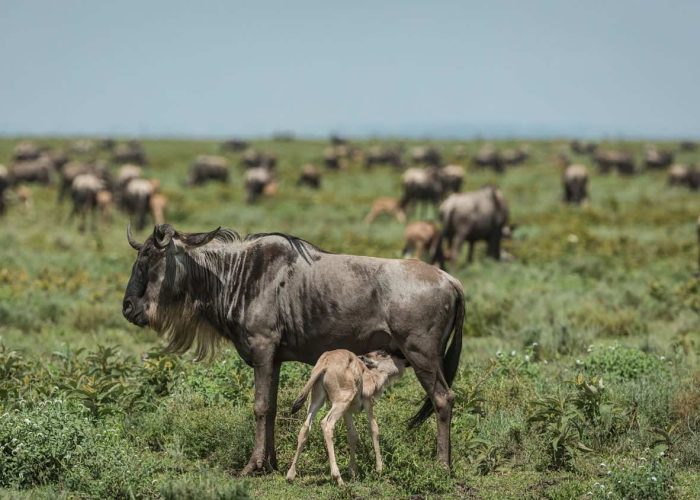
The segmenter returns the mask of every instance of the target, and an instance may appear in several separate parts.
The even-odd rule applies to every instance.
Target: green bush
[[[228,479],[217,482],[208,477],[185,475],[180,478],[168,481],[160,489],[160,494],[164,500],[246,500],[251,498],[247,484]]]
[[[88,440],[93,429],[86,410],[79,406],[59,400],[51,400],[20,410],[14,410],[3,414],[0,418],[0,486],[20,488],[25,488],[58,481],[72,466],[74,459],[81,453],[81,448]]]
[[[594,349],[590,355],[584,360],[583,365],[588,372],[602,376],[631,380],[645,375],[667,370],[667,364],[661,359],[651,354],[646,353],[638,349],[616,345],[605,348],[600,348]]]
[[[621,498],[628,499],[665,499],[674,497],[674,491],[675,472],[665,458],[659,457],[647,459],[643,457],[635,463],[625,463],[611,469],[608,475],[608,483],[612,491]]]

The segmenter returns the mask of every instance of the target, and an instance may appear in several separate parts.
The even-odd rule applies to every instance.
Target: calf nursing
[[[340,418],[344,418],[348,431],[348,439],[351,471],[353,478],[357,472],[355,453],[358,438],[351,414],[363,409],[367,411],[375,454],[377,471],[381,472],[383,466],[380,452],[378,426],[373,411],[373,400],[380,395],[387,386],[402,375],[406,365],[406,361],[382,351],[374,351],[359,357],[347,350],[339,349],[323,353],[313,368],[310,378],[292,407],[293,414],[300,409],[310,392],[313,392],[307,415],[298,437],[297,449],[286,477],[288,481],[293,481],[296,476],[296,465],[303,447],[308,439],[309,430],[316,414],[327,398],[331,404],[331,409],[321,422],[321,426],[328,455],[332,476],[341,486],[343,482],[336,462],[333,439],[334,426]]]

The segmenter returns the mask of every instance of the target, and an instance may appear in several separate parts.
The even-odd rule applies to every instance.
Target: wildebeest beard
[[[263,254],[254,248],[245,248],[243,243],[266,236],[275,235],[285,237],[290,245],[289,260],[293,261],[300,256],[309,264],[317,258],[316,252],[326,253],[306,241],[278,233],[255,234],[242,238],[236,233],[223,230],[217,238],[219,245],[211,244],[206,248],[187,249],[178,261],[173,246],[166,251],[165,275],[154,312],[150,317],[150,326],[166,340],[166,351],[181,354],[193,347],[196,361],[211,358],[225,339],[231,340],[237,348],[243,339],[231,330],[232,320],[240,314],[239,306],[244,306],[246,299],[259,286],[256,282],[264,271]]]

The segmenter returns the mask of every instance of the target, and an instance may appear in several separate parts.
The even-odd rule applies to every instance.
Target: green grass
[[[302,421],[287,412],[310,370],[293,362],[283,367],[277,433],[280,473],[243,480],[237,477],[252,448],[252,371],[230,350],[208,365],[153,353],[161,346],[155,333],[130,326],[121,316],[121,300],[135,254],[125,239],[125,215],[93,233],[78,234],[77,223],[67,221],[68,206],[57,207],[55,187],[32,187],[34,206],[30,212],[13,203],[0,223],[0,419],[0,489],[0,495],[16,497],[90,497],[239,498],[245,495],[274,498],[435,496],[489,498],[565,498],[591,496],[700,497],[700,328],[695,221],[700,210],[698,194],[667,187],[664,172],[649,172],[630,178],[599,175],[591,167],[590,205],[566,208],[561,202],[560,172],[553,160],[565,142],[533,142],[531,161],[502,175],[468,169],[466,190],[494,181],[505,191],[518,230],[506,246],[516,260],[499,264],[485,259],[485,249],[479,247],[474,265],[451,270],[464,284],[467,296],[464,351],[456,384],[452,475],[434,466],[435,421],[409,434],[404,423],[417,407],[422,393],[410,372],[377,403],[386,470],[379,476],[374,471],[367,423],[360,417],[360,478],[339,489],[331,481],[318,425],[313,430],[293,486],[283,481]],[[359,164],[341,172],[326,172],[320,192],[296,187],[296,175],[305,162],[321,162],[325,142],[255,142],[255,146],[279,156],[279,194],[250,207],[243,202],[242,172],[234,158],[231,184],[185,188],[189,165],[196,154],[218,152],[216,142],[147,141],[148,175],[159,178],[170,201],[168,218],[179,230],[204,231],[222,225],[242,232],[283,231],[303,237],[330,251],[390,257],[401,255],[403,226],[386,217],[368,228],[362,221],[374,197],[400,195],[400,173],[388,167],[367,171]],[[345,436],[341,426],[336,445],[342,474],[349,480]],[[14,140],[0,140],[0,162],[9,163]],[[586,393],[582,381],[594,384],[602,377],[603,388],[597,397]],[[679,161],[698,162],[700,153],[681,153]],[[621,146],[641,156],[642,144],[625,143]],[[448,158],[456,143],[438,143]],[[542,406],[548,415],[543,422],[532,420]],[[555,401],[560,401],[567,419],[558,417]],[[471,154],[481,145],[465,143]]]

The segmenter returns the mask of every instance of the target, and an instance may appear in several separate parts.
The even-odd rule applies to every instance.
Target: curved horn
[[[142,248],[142,244],[137,243],[134,239],[131,232],[131,222],[129,222],[127,228],[127,239],[131,247],[138,251]]]
[[[195,233],[186,235],[183,235],[183,239],[188,246],[192,247],[196,247],[204,245],[210,242],[218,233],[222,229],[219,227],[211,232],[205,233]]]
[[[168,224],[162,224],[154,227],[153,238],[154,245],[159,249],[163,249],[167,247],[170,243],[175,232],[173,227]]]

